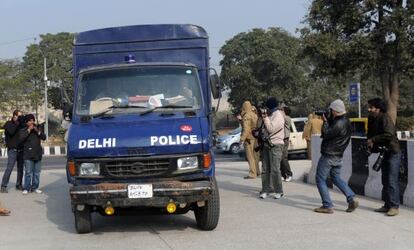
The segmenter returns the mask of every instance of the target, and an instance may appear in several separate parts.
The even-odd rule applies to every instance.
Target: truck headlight
[[[79,170],[80,175],[84,176],[99,175],[100,173],[100,167],[99,163],[81,163],[80,168],[80,172]]]
[[[178,170],[183,170],[194,169],[198,167],[198,159],[195,155],[194,157],[188,157],[178,158],[177,161],[177,166]]]

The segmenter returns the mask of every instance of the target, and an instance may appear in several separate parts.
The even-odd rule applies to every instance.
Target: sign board
[[[349,86],[349,102],[352,103],[357,103],[359,99],[360,91],[360,83],[351,83]]]

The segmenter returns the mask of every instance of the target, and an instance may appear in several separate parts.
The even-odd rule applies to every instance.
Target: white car
[[[307,152],[307,145],[306,140],[302,138],[304,127],[307,121],[307,117],[301,117],[297,118],[292,118],[291,121],[291,130],[289,138],[289,146],[288,150],[290,154],[305,153]]]
[[[227,134],[219,136],[218,137],[215,145],[217,149],[226,152],[234,154],[238,154],[240,150],[241,146],[239,143],[241,134],[241,126],[236,129],[231,131]]]

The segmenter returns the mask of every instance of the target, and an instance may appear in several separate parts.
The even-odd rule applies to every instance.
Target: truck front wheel
[[[212,178],[213,185],[213,189],[212,193],[208,199],[205,203],[205,206],[201,207],[196,207],[194,210],[196,220],[198,227],[202,229],[203,230],[211,230],[215,229],[217,225],[219,220],[220,210],[220,205],[219,192],[217,184],[215,177]]]
[[[80,234],[90,233],[92,231],[91,214],[91,210],[90,206],[85,205],[84,209],[82,211],[78,211],[78,210],[75,206],[74,213],[75,219],[75,223],[76,231]]]

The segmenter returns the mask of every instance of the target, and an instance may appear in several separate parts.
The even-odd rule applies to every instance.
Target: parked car
[[[302,138],[304,127],[307,121],[307,117],[300,117],[296,118],[292,118],[291,121],[291,131],[289,139],[289,144],[288,153],[291,154],[306,154],[307,152],[307,147],[306,140]],[[245,153],[243,147],[239,147],[239,153],[240,157],[245,158]]]
[[[215,145],[217,149],[226,152],[234,154],[238,154],[241,148],[241,145],[239,144],[241,133],[241,127],[238,127],[238,128],[231,131],[227,134],[219,136],[217,138]]]

